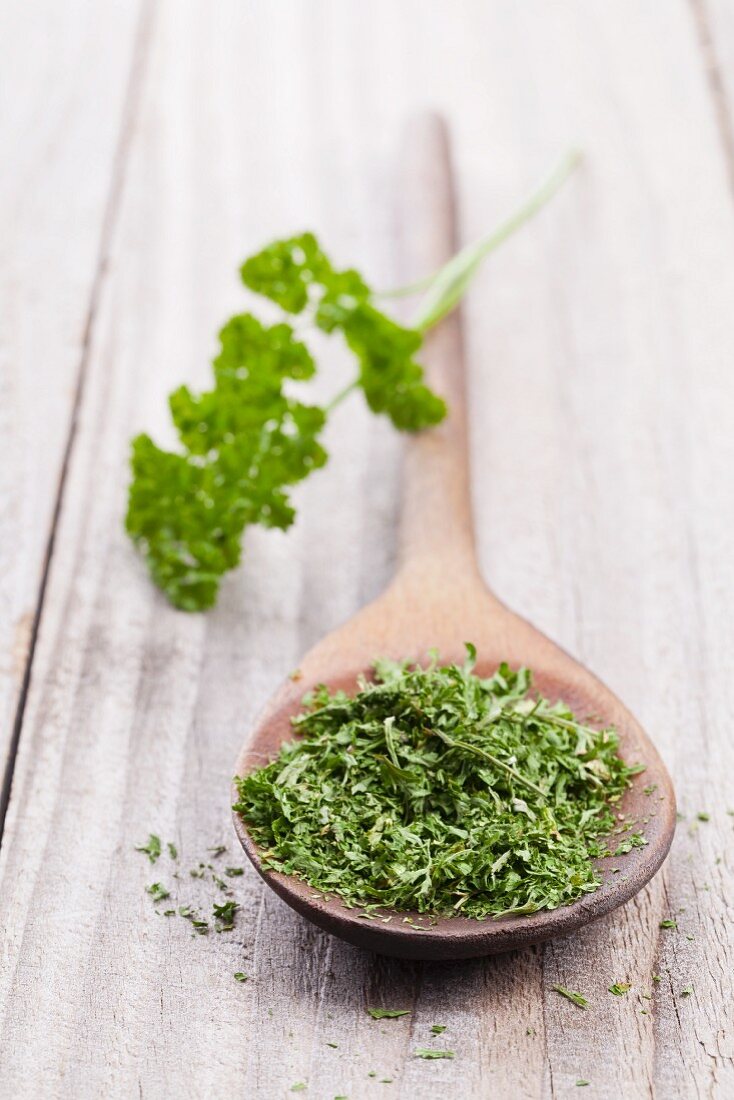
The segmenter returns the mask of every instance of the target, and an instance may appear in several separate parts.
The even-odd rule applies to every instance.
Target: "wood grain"
[[[722,148],[691,10],[684,2],[436,3],[161,3],[121,203],[91,339],[89,368],[53,555],[0,865],[0,925],[5,930],[0,985],[0,1057],[4,1090],[16,1096],[283,1096],[300,1080],[314,1097],[575,1097],[578,1078],[598,1097],[727,1097],[734,1087],[731,805],[734,620],[729,568],[734,549],[732,397],[734,337],[734,216]],[[193,940],[184,921],[155,916],[144,885],[171,879],[171,864],[150,865],[131,849],[153,830],[180,845],[185,870],[228,834],[228,779],[244,729],[302,650],[381,589],[393,566],[400,441],[356,406],[342,409],[329,434],[334,463],[299,491],[300,521],[289,535],[253,532],[242,571],[228,581],[219,609],[203,618],[180,615],[155,594],[121,532],[128,438],[142,427],[165,433],[164,394],[184,378],[202,384],[216,326],[244,300],[234,275],[241,256],[275,234],[313,225],[341,261],[360,264],[377,284],[396,279],[393,163],[405,115],[429,103],[448,113],[456,137],[463,240],[482,234],[570,141],[583,145],[586,166],[546,212],[490,262],[467,306],[474,497],[481,561],[497,593],[600,674],[651,731],[675,777],[685,815],[664,877],[605,922],[541,949],[449,966],[396,962],[357,952],[308,926],[262,888],[249,870],[237,883],[237,933]],[[427,1063],[411,1056],[436,1022],[456,1060]],[[376,1023],[364,1004],[412,1008],[412,1016]],[[343,362],[329,349],[322,392],[338,389]],[[556,981],[587,994],[586,1013],[549,990]],[[194,879],[179,886],[182,896],[204,900],[210,894]],[[610,982],[627,980],[636,988],[624,999],[606,993]],[[679,933],[656,927],[668,915],[678,917]]]
[[[0,262],[0,434],[4,442],[0,473],[0,776],[13,749],[15,719],[22,697],[63,464],[82,370],[91,313],[98,294],[105,254],[105,227],[111,215],[116,165],[137,22],[137,3],[115,4],[107,11],[89,0],[58,4],[43,0],[36,3],[8,2],[0,10],[0,147],[4,166],[0,183],[0,217],[4,229]]]

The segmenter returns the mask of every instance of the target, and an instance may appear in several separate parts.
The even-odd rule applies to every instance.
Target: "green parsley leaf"
[[[248,976],[243,972],[235,972],[234,975],[235,980],[242,983],[248,980]]]
[[[146,887],[146,892],[150,894],[154,902],[159,902],[170,896],[170,893],[161,883],[157,882]]]
[[[213,362],[215,388],[195,396],[185,385],[170,395],[169,405],[181,448],[165,452],[145,433],[132,440],[132,475],[125,528],[145,558],[152,577],[174,605],[184,610],[200,610],[213,606],[223,574],[239,565],[244,528],[252,524],[287,529],[295,517],[286,490],[326,463],[327,454],[319,440],[330,408],[307,404],[291,395],[291,383],[309,383],[317,370],[310,351],[287,323],[265,324],[249,312],[232,317],[219,332],[220,350]],[[355,271],[335,271],[311,234],[273,243],[242,265],[243,282],[290,313],[302,313],[307,306],[314,326],[328,333],[340,331],[360,366],[356,380],[373,412],[386,413],[398,429],[414,431],[438,423],[446,415],[446,404],[424,384],[422,369],[414,357],[422,342],[421,333],[401,326],[375,308],[369,288]]]
[[[677,921],[674,919],[668,918],[661,921],[659,925],[661,929],[677,929]]]
[[[710,822],[710,816],[708,812],[701,811],[697,813],[697,819],[701,822]]]
[[[455,1056],[455,1052],[450,1050],[439,1050],[427,1048],[419,1048],[414,1051],[414,1056],[420,1058],[428,1060],[449,1059],[453,1059]]]
[[[268,297],[288,312],[298,314],[309,307],[316,325],[326,333],[341,332],[360,365],[357,383],[362,389],[372,412],[387,414],[398,429],[414,431],[439,422],[446,414],[446,404],[424,385],[422,369],[413,357],[422,344],[421,332],[402,327],[374,306],[370,289],[355,270],[336,271],[309,232],[293,238],[274,242],[244,263],[241,272],[244,283],[250,289]]]
[[[217,928],[217,932],[230,931],[234,928],[234,918],[239,906],[233,899],[220,903],[213,903],[213,913],[215,921],[219,922]]]
[[[584,1079],[580,1079],[576,1081],[576,1086],[578,1087],[582,1087],[590,1085],[590,1081]]]
[[[150,862],[154,865],[161,853],[161,842],[159,837],[154,834],[150,834],[146,845],[137,845],[136,850],[147,854]]]
[[[616,996],[623,996],[632,988],[630,984],[626,983],[615,983],[610,986],[608,991]]]
[[[694,993],[694,989],[692,985],[684,987],[681,991],[681,996],[687,997]]]
[[[306,1090],[307,1086],[305,1082],[298,1082],[291,1086],[290,1091],[293,1092],[297,1092]]]
[[[195,933],[199,935],[207,935],[209,930],[208,922],[202,918],[197,912],[189,906],[181,906],[178,911],[180,916],[190,921]]]
[[[447,1030],[447,1025],[439,1025],[433,1024],[430,1029],[433,1034],[440,1034]]]
[[[145,434],[133,440],[132,458],[133,480],[130,487],[127,530],[146,558],[152,577],[176,606],[184,610],[199,610],[213,605],[222,574],[239,563],[242,531],[252,522],[286,529],[295,515],[283,490],[326,462],[326,453],[317,438],[326,420],[323,411],[284,395],[285,379],[309,377],[315,369],[309,353],[287,325],[265,326],[248,314],[231,319],[220,334],[221,351],[215,362],[215,389],[196,397],[184,386],[170,396],[171,412],[184,452],[164,452]]]
[[[396,1018],[410,1014],[410,1010],[405,1010],[387,1009],[372,1007],[368,1007],[367,1010],[368,1014],[375,1020],[388,1019]]]
[[[552,990],[560,994],[580,1007],[584,1009],[588,1007],[589,1002],[581,993],[573,991],[561,985],[552,985]]]
[[[628,853],[634,848],[644,847],[648,842],[640,832],[634,832],[618,845],[618,846],[612,855],[617,856]]]
[[[174,843],[168,842],[167,846],[170,858],[174,860],[178,860],[178,851]]]
[[[225,875],[229,877],[236,877],[244,875],[244,869],[240,867],[225,867]]]

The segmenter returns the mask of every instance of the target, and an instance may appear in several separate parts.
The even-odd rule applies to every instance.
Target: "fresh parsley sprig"
[[[350,393],[360,389],[372,413],[386,415],[398,430],[415,432],[438,424],[447,413],[445,402],[426,385],[418,356],[425,332],[458,304],[481,261],[547,201],[576,164],[577,154],[569,154],[544,185],[489,237],[461,251],[442,269],[407,291],[426,290],[425,300],[413,327],[404,327],[378,308],[377,301],[390,295],[376,295],[355,269],[336,269],[311,232],[273,242],[244,262],[239,273],[246,288],[271,300],[282,312],[283,320],[268,326],[252,313],[241,313],[228,320],[219,333],[220,350],[213,362],[214,388],[196,395],[185,385],[170,394],[169,407],[181,446],[177,451],[163,450],[145,433],[133,439],[126,530],[144,557],[153,580],[177,608],[190,611],[207,609],[215,603],[223,575],[240,563],[243,533],[250,524],[287,529],[296,516],[288,494],[291,487],[328,462],[321,437],[329,415]],[[356,376],[323,406],[309,403],[293,393],[293,383],[307,385],[317,372],[313,356],[288,319],[297,317],[323,333],[340,336],[356,361]]]

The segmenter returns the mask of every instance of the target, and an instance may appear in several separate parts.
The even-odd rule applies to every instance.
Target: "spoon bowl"
[[[604,915],[634,896],[657,871],[669,850],[675,826],[675,797],[668,774],[651,740],[618,698],[591,673],[529,623],[503,605],[487,587],[476,564],[471,513],[462,345],[459,318],[455,312],[430,335],[422,355],[429,383],[447,398],[451,415],[439,426],[414,438],[407,449],[400,563],[396,577],[381,596],[316,645],[302,660],[298,677],[287,680],[271,701],[243,747],[235,770],[241,776],[275,758],[283,742],[294,738],[290,719],[300,711],[303,695],[318,684],[355,693],[360,674],[369,677],[373,660],[380,657],[424,663],[430,650],[438,650],[442,663],[464,663],[466,641],[477,646],[477,675],[491,676],[502,662],[532,669],[534,687],[551,701],[562,700],[581,718],[601,727],[613,726],[620,736],[620,754],[626,762],[645,765],[619,803],[619,811],[634,821],[645,819],[646,844],[614,860],[596,861],[603,882],[597,891],[558,909],[482,921],[460,916],[428,919],[415,913],[389,913],[369,919],[332,897],[327,899],[302,880],[266,868],[241,816],[234,814],[234,827],[246,853],[267,884],[291,907],[318,926],[358,946],[384,954],[415,959],[457,959],[498,953],[568,933]],[[417,274],[436,268],[454,252],[454,204],[446,128],[436,116],[425,116],[410,129],[405,147],[403,250]]]
[[[648,843],[614,860],[595,860],[603,882],[597,891],[565,906],[528,915],[479,921],[461,916],[431,920],[409,911],[392,914],[389,922],[359,916],[360,910],[347,908],[335,897],[325,898],[305,882],[267,868],[240,815],[234,814],[235,830],[250,861],[272,889],[295,910],[325,930],[357,946],[383,954],[405,958],[445,960],[495,954],[566,934],[606,914],[635,895],[657,871],[669,851],[675,825],[675,797],[668,774],[652,742],[631,714],[607,687],[533,627],[496,602],[489,592],[475,592],[475,614],[464,612],[455,619],[463,634],[439,635],[439,625],[424,617],[419,645],[402,635],[403,614],[412,584],[399,577],[383,596],[319,644],[304,658],[298,680],[288,680],[274,697],[238,759],[236,773],[241,776],[274,758],[284,741],[294,739],[291,718],[300,711],[303,694],[320,683],[354,694],[359,675],[369,676],[373,656],[424,659],[430,646],[438,647],[442,662],[464,662],[463,637],[477,644],[477,676],[490,677],[504,659],[514,667],[524,664],[533,669],[533,686],[550,701],[563,700],[578,715],[601,727],[614,726],[620,736],[620,754],[627,762],[645,764],[645,772],[635,776],[618,809],[633,820],[649,819],[643,828]],[[366,658],[354,660],[354,650],[363,648]],[[417,619],[407,617],[413,628]]]

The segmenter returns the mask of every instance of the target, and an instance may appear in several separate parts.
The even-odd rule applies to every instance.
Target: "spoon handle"
[[[420,356],[429,385],[448,401],[449,413],[442,425],[411,437],[406,448],[400,540],[400,571],[442,573],[447,567],[477,574],[472,514],[467,433],[466,387],[460,314],[457,309],[429,333]],[[400,238],[404,273],[409,279],[420,278],[442,266],[457,250],[456,206],[448,129],[444,118],[431,112],[416,117],[406,131],[402,155]]]

